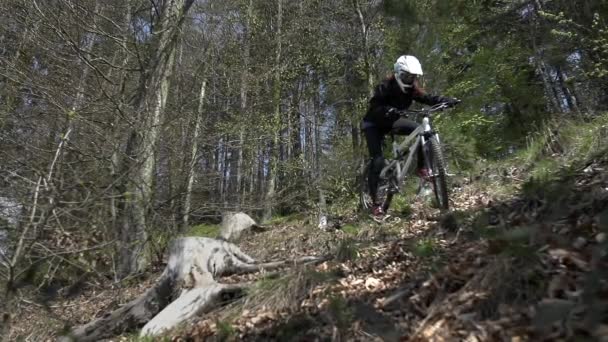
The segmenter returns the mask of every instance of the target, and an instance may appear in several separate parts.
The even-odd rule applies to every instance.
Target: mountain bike
[[[437,207],[443,210],[449,209],[449,196],[447,182],[446,160],[443,154],[439,134],[432,127],[431,121],[434,113],[445,110],[450,107],[447,103],[441,103],[422,110],[406,110],[400,112],[400,116],[416,120],[422,116],[422,124],[410,134],[405,137],[399,145],[393,137],[392,150],[392,155],[390,159],[385,159],[385,165],[380,174],[377,197],[385,213],[389,209],[393,196],[398,193],[406,177],[411,171],[412,162],[417,155],[418,148],[422,148],[424,161],[423,165],[430,171],[429,177],[422,180],[420,191],[427,182],[431,185]],[[360,203],[363,210],[369,210],[373,205],[369,191],[368,174],[372,165],[371,158],[365,165],[361,173],[360,186]]]

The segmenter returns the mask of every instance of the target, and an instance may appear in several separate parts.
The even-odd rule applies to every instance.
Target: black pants
[[[415,122],[404,118],[400,118],[393,123],[392,127],[379,127],[377,126],[364,128],[364,132],[366,139],[369,153],[372,163],[368,177],[368,183],[370,194],[374,203],[377,204],[377,192],[380,172],[381,172],[384,165],[384,160],[382,148],[383,144],[384,136],[392,132],[393,134],[400,135],[408,135],[414,131],[419,125]],[[418,168],[423,168],[423,160],[422,149],[419,148],[417,160]]]

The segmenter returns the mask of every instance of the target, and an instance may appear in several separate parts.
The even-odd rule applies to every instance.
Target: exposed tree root
[[[91,341],[109,337],[145,325],[141,332],[142,336],[154,336],[166,331],[191,318],[210,311],[219,306],[242,295],[247,284],[223,284],[216,281],[216,277],[257,272],[261,270],[271,270],[295,264],[320,262],[328,259],[323,257],[305,257],[291,262],[283,261],[264,263],[258,263],[252,258],[244,253],[235,245],[221,240],[191,237],[177,239],[172,244],[168,264],[154,286],[139,297],[113,312],[82,326],[75,328],[67,338],[79,341]]]

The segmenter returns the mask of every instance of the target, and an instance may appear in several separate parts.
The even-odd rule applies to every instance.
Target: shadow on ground
[[[350,260],[324,266],[331,271],[339,270],[339,279],[330,284],[322,284],[318,292],[311,290],[299,307],[291,308],[277,318],[248,322],[247,317],[239,320],[236,329],[219,339],[299,341],[344,339],[351,340],[417,341],[440,340],[489,340],[598,339],[607,337],[608,291],[607,283],[608,183],[607,162],[598,160],[581,168],[562,172],[543,179],[533,179],[521,184],[520,193],[500,201],[491,198],[481,189],[469,186],[455,197],[455,210],[434,223],[414,216],[402,225],[401,238],[389,242],[365,243],[367,247]],[[192,329],[189,336],[196,336],[196,329]]]

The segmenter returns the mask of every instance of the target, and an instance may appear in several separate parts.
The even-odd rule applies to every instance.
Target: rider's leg
[[[377,191],[380,173],[384,164],[384,160],[382,150],[382,139],[383,135],[377,127],[370,127],[363,130],[367,141],[368,151],[372,162],[368,176],[368,184],[370,195],[374,204],[377,204]]]
[[[408,135],[412,133],[416,128],[420,125],[414,121],[404,118],[400,118],[393,123],[392,130],[393,134],[404,135]],[[424,169],[424,161],[422,148],[418,148],[417,155],[417,166],[418,170]]]

